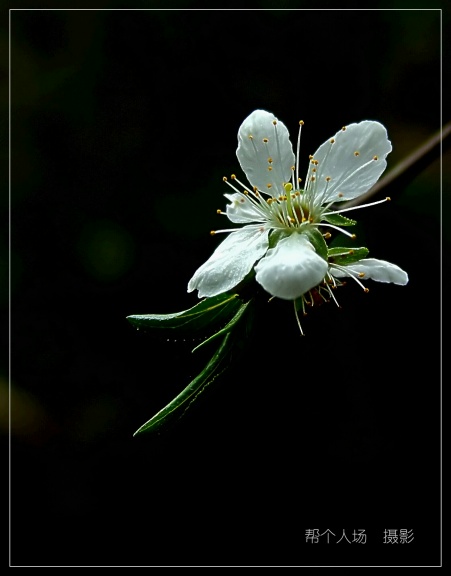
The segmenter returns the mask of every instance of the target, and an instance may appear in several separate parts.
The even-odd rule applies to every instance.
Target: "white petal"
[[[261,208],[260,208],[249,199],[249,197],[238,193],[232,194],[224,194],[227,199],[232,203],[226,207],[227,216],[233,223],[243,223],[262,222],[266,221],[266,218]]]
[[[368,258],[353,264],[345,266],[346,271],[349,271],[348,275],[345,271],[333,268],[330,271],[333,276],[340,278],[353,275],[364,274],[364,276],[360,279],[372,279],[380,282],[393,283],[400,285],[406,285],[408,282],[408,274],[396,265],[382,260]]]
[[[262,110],[256,110],[245,119],[239,129],[237,155],[240,165],[251,185],[273,196],[284,194],[283,184],[291,181],[292,169],[295,163],[295,159],[287,128],[283,123],[277,120],[273,114]]]
[[[258,226],[246,226],[231,233],[216,249],[210,258],[195,272],[188,285],[188,292],[198,289],[198,298],[214,296],[230,290],[239,284],[251,270],[255,262],[266,252],[268,245],[268,230]]]
[[[376,182],[385,169],[387,164],[385,159],[392,149],[391,143],[388,139],[385,127],[380,123],[373,121],[363,121],[357,124],[349,124],[345,130],[341,130],[331,139],[322,144],[313,156],[318,162],[316,176],[316,183],[315,196],[320,197],[326,185],[325,178],[330,177],[330,182],[328,183],[327,196],[322,203],[326,201],[350,200],[367,192]]]
[[[261,259],[255,268],[257,281],[262,285],[264,289],[272,295],[283,299],[294,300],[319,284],[324,278],[328,268],[327,263],[315,251],[312,245],[304,234],[294,233],[279,241],[276,246],[268,251],[265,257]]]

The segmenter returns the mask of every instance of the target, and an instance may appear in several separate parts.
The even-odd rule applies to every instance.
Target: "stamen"
[[[227,177],[224,176],[223,179],[224,182],[233,189],[236,193],[241,194],[242,194],[242,192],[228,181]]]
[[[355,273],[347,268],[347,267],[336,264],[331,264],[331,268],[336,268],[340,270],[355,281],[363,290],[365,293],[369,293],[369,289],[363,285],[361,281],[358,279],[359,273]]]
[[[329,284],[326,284],[327,289],[329,293],[329,294],[334,301],[337,307],[340,308],[342,308],[341,307],[338,302],[334,295],[332,290]],[[332,276],[334,287],[336,286],[335,281]]]
[[[217,234],[224,233],[230,233],[235,232],[238,230],[240,230],[240,228],[237,228],[233,229],[228,229],[216,230],[212,230],[210,231],[210,235],[213,236]]]
[[[355,179],[356,175],[361,171],[363,170],[374,161],[378,159],[376,155],[375,157],[374,157],[370,160],[366,162],[357,168],[353,171],[345,178],[341,181],[340,185],[343,186],[350,179]]]
[[[249,191],[248,190],[245,184],[244,184],[239,180],[237,178],[235,174],[232,174],[231,177],[231,179],[238,183],[241,187],[242,186],[245,192],[245,193]]]
[[[321,223],[317,223],[316,226],[322,226],[329,227],[335,229],[340,232],[353,239],[357,238],[356,237],[356,235],[345,230],[337,226],[331,224]]]
[[[303,332],[299,317],[296,305],[296,301],[294,299],[293,304],[294,302],[294,308],[296,320],[300,331],[302,336],[304,336],[304,332]],[[302,305],[304,312],[304,316],[305,314],[304,305],[304,301],[302,299]]]
[[[391,197],[385,197],[387,198],[377,201],[373,201],[375,202],[355,206],[325,213],[321,214],[324,216],[339,214],[352,210],[369,207],[389,201],[391,201]]]
[[[301,131],[303,124],[304,126],[304,121],[302,120],[300,121],[299,122],[299,127],[297,143],[296,158],[296,179],[299,183],[300,182],[299,177],[299,155],[300,147]]]

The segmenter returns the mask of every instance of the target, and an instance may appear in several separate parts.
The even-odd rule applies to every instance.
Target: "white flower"
[[[300,124],[296,160],[286,126],[271,113],[256,109],[239,127],[237,155],[241,167],[251,186],[244,185],[233,174],[230,181],[223,179],[234,191],[225,195],[230,202],[224,214],[235,224],[245,224],[241,228],[218,230],[230,234],[217,248],[210,258],[195,272],[188,285],[188,292],[198,289],[198,297],[211,297],[235,288],[255,268],[256,280],[271,296],[294,301],[325,280],[348,275],[354,277],[362,272],[376,280],[397,282],[400,278],[387,262],[377,267],[375,260],[366,260],[348,267],[329,265],[326,257],[317,253],[313,244],[311,233],[323,227],[337,229],[348,235],[353,236],[339,227],[341,210],[332,210],[332,204],[353,199],[367,192],[376,182],[386,167],[386,157],[392,149],[386,130],[379,122],[365,121],[344,127],[319,147],[315,154],[309,157],[309,164],[304,184],[299,177],[299,146],[302,120]]]

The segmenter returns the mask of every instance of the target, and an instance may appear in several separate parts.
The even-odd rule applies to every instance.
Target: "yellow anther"
[[[270,183],[268,183],[267,186],[268,189],[272,188],[272,184]]]
[[[323,237],[326,239],[332,238],[330,237],[332,236],[330,232],[326,232],[328,233],[323,234]]]
[[[211,232],[210,230],[210,235],[213,236],[217,233],[213,230]]]
[[[291,166],[291,171],[294,171],[295,170],[295,166]]]
[[[343,193],[339,192],[341,193],[338,193],[338,197],[341,197],[339,198],[343,197]]]
[[[251,134],[247,137],[251,140],[253,139],[253,136]]]
[[[361,154],[357,151],[355,151],[354,154],[356,157],[360,155]]]
[[[223,179],[224,182],[227,182],[227,177],[224,176]]]
[[[270,156],[267,161],[268,161],[269,164],[273,163],[273,160]]]
[[[347,129],[346,126],[343,126],[342,129],[342,131],[345,131]]]
[[[319,160],[315,160],[312,162],[316,165],[318,165],[319,162],[317,161]]]
[[[376,154],[373,158],[374,161],[378,160],[378,156]]]
[[[278,123],[276,122],[278,121],[274,120],[272,121],[273,125],[276,125]]]
[[[301,183],[302,182],[302,178],[298,177],[298,183]]]
[[[294,218],[291,217],[290,220],[291,223],[294,224],[296,222]]]
[[[217,209],[216,213],[219,214],[223,213],[222,212],[221,209]]]
[[[329,182],[331,180],[331,176],[330,178],[329,176],[325,178],[326,182]]]
[[[234,179],[232,180],[236,179],[236,175],[235,174],[231,174],[231,179]]]
[[[309,218],[309,222],[312,223],[313,223],[314,219],[313,221],[313,217],[310,216]]]
[[[366,275],[365,274],[364,272],[360,272],[359,274],[358,272],[358,276],[361,278],[362,278]]]
[[[350,250],[348,253],[349,255],[353,255],[354,254],[354,250]]]
[[[313,168],[312,171],[313,172],[315,173],[317,171],[316,168]]]
[[[391,201],[391,198],[390,197],[386,197],[386,201]]]
[[[369,289],[368,288],[364,288],[364,292],[367,293],[369,292]]]
[[[302,120],[300,120],[299,123],[301,126],[304,125],[304,121]]]
[[[268,143],[269,139],[268,141],[268,138],[263,138],[263,143]]]
[[[243,194],[246,195],[250,194],[249,193],[249,191],[245,189],[244,191],[243,189]]]
[[[309,159],[312,160],[313,158],[313,156],[311,155],[309,155]]]
[[[269,165],[267,169],[269,170],[267,171],[271,171],[274,169],[270,166]]]
[[[311,176],[310,180],[313,181],[315,181],[315,176]]]
[[[356,238],[356,234],[352,234],[351,237],[353,239],[355,239]]]
[[[335,139],[333,138],[331,139],[330,140],[331,145],[332,144],[335,143]]]
[[[255,185],[253,188],[253,190],[256,194],[258,190],[258,189]]]
[[[303,223],[307,221],[308,220],[304,217],[302,217],[301,222]]]

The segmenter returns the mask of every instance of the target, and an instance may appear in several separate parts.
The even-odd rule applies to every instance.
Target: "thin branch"
[[[444,127],[430,138],[422,145],[397,164],[395,167],[382,178],[365,194],[357,198],[346,203],[344,207],[350,207],[358,205],[365,202],[370,198],[384,189],[393,189],[395,185],[399,188],[404,186],[411,181],[429,165],[433,161],[438,158],[443,151],[443,147],[445,143],[448,148],[451,144],[451,122],[448,122]]]

